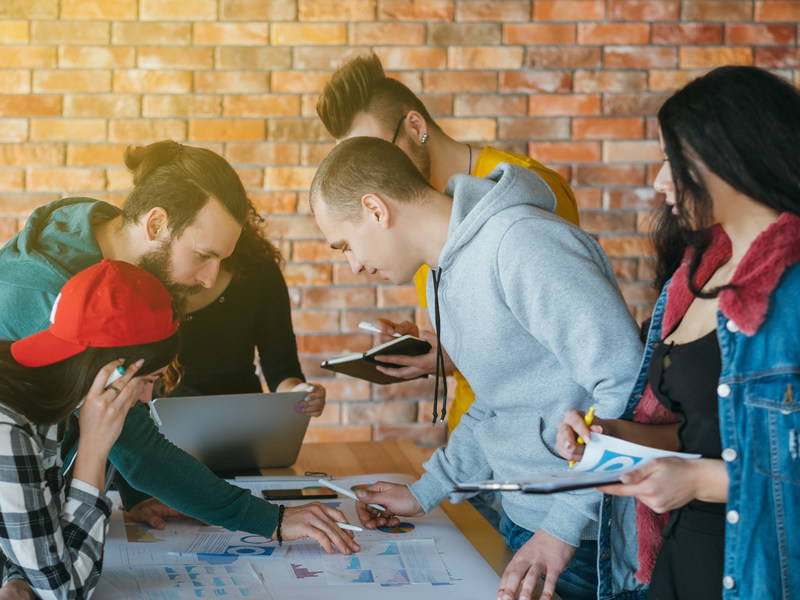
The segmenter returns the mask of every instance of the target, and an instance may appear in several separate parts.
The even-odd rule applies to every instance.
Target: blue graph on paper
[[[605,449],[603,455],[597,463],[583,472],[606,472],[624,469],[628,469],[634,466],[643,460],[643,457],[623,454],[615,452]]]

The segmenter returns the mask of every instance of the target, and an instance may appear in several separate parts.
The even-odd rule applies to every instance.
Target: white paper
[[[376,542],[363,542],[359,552],[349,556],[338,554],[322,556],[328,583],[333,585],[396,584],[418,584],[429,583],[446,584],[450,583],[450,578],[433,540],[429,539]]]
[[[183,600],[193,598],[219,597],[240,598],[266,597],[266,589],[261,581],[249,565],[231,566],[185,565],[154,565],[123,568],[105,568],[101,576],[129,597],[150,600]]]

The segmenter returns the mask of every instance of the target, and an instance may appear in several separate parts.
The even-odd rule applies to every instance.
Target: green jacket
[[[117,217],[121,210],[107,203],[87,198],[65,198],[39,208],[32,213],[23,229],[0,250],[0,338],[17,340],[47,328],[53,302],[66,281],[80,271],[101,261],[103,257],[91,226],[96,219]],[[122,486],[123,505],[128,509],[151,495],[169,506],[201,521],[233,530],[242,530],[269,538],[277,526],[278,507],[220,479],[199,462],[169,442],[158,430],[144,404],[138,403],[129,412],[122,432],[108,458],[134,490]]]

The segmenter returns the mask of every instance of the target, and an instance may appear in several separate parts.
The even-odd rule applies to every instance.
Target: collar
[[[733,287],[719,293],[719,307],[724,316],[735,323],[739,330],[748,336],[754,335],[762,324],[768,311],[770,297],[785,270],[800,260],[800,217],[785,211],[780,217],[754,240],[730,281]],[[688,265],[694,249],[689,248],[669,285],[662,330],[662,338],[669,334],[683,317],[694,298],[688,287]],[[711,228],[712,241],[705,253],[696,274],[696,280],[702,288],[718,268],[729,260],[732,254],[731,242],[721,226],[716,225]]]

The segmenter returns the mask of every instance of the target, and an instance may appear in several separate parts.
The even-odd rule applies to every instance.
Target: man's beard
[[[191,286],[175,282],[172,277],[171,249],[172,245],[172,239],[162,243],[159,247],[151,250],[142,255],[137,262],[137,266],[148,272],[157,278],[164,286],[176,302],[181,302],[184,298],[198,293],[204,288],[200,284]]]

